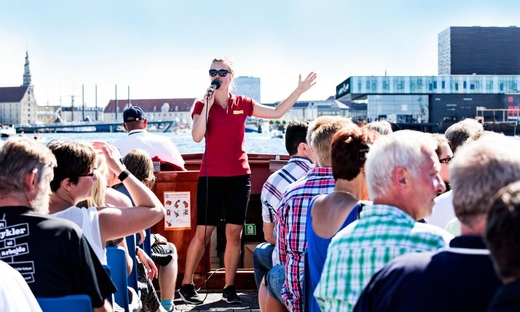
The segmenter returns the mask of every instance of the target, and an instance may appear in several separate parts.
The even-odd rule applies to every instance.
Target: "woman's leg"
[[[205,250],[206,245],[210,240],[213,232],[216,226],[197,226],[196,233],[189,245],[186,256],[185,270],[182,282],[182,284],[189,284],[193,283],[193,275],[197,266],[201,260]]]
[[[241,238],[243,227],[243,225],[227,224],[225,229],[226,237],[226,246],[224,255],[225,275],[225,287],[230,285],[234,285],[234,282],[241,254]]]

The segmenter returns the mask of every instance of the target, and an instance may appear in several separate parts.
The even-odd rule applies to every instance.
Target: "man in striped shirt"
[[[289,124],[286,130],[285,137],[285,144],[287,152],[291,156],[287,164],[272,174],[270,176],[264,184],[261,193],[262,211],[263,227],[264,237],[266,241],[255,248],[253,255],[254,275],[256,284],[258,288],[263,277],[268,270],[275,264],[277,264],[278,254],[274,251],[274,247],[276,240],[273,230],[275,225],[274,221],[278,205],[282,197],[283,192],[288,185],[294,182],[305,174],[313,167],[314,157],[306,140],[308,123],[304,121],[294,121]]]
[[[340,231],[333,239],[328,249],[327,257],[322,275],[314,294],[322,311],[351,311],[364,288],[376,271],[380,269],[388,262],[399,255],[410,252],[435,250],[446,246],[453,236],[436,226],[415,222],[431,214],[434,200],[438,193],[444,192],[445,186],[440,175],[440,163],[435,152],[436,144],[430,134],[407,130],[402,130],[379,138],[370,149],[365,166],[366,178],[373,205],[364,206],[359,219]]]
[[[277,212],[277,234],[276,248],[281,266],[276,266],[265,276],[270,296],[279,300],[290,311],[298,312],[303,311],[303,288],[302,281],[304,274],[304,263],[303,254],[307,247],[306,236],[306,226],[307,208],[312,199],[317,195],[330,193],[334,189],[335,183],[331,167],[331,143],[333,135],[352,122],[348,119],[341,117],[329,117],[325,116],[316,119],[309,129],[307,140],[316,159],[317,166],[309,171],[304,177],[288,186],[284,193]],[[281,289],[273,289],[274,287],[271,271],[276,272],[283,268],[284,281]]]

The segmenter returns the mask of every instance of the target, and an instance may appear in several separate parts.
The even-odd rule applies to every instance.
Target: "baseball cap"
[[[128,108],[123,112],[123,120],[126,124],[126,122],[130,122],[144,120],[146,119],[144,112],[140,107],[136,106],[132,106]]]

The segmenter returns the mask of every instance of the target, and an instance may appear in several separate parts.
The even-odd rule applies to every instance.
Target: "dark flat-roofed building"
[[[520,28],[515,26],[505,27],[485,27],[475,26],[471,27],[450,27],[438,34],[438,75],[469,75],[473,74],[482,75],[520,75]]]

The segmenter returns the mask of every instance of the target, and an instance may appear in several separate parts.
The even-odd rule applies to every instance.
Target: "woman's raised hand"
[[[317,74],[314,72],[310,72],[304,80],[302,82],[302,78],[301,73],[299,76],[298,91],[302,92],[301,93],[305,92],[309,89],[314,85],[316,84],[315,79],[317,78]]]
[[[114,174],[118,175],[127,168],[120,161],[121,157],[121,153],[117,148],[107,144],[103,142],[93,142],[94,149],[98,151],[102,150],[108,166],[109,170],[113,172]]]

